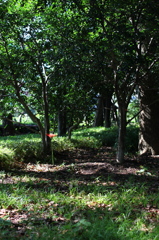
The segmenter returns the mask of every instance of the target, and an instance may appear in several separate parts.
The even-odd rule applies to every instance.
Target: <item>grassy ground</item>
[[[47,164],[47,163],[30,162],[21,160],[20,169],[1,169],[0,174],[0,239],[15,239],[66,240],[125,240],[150,240],[159,239],[159,193],[158,170],[159,164],[157,159],[140,159],[127,157],[124,165],[119,165],[115,162],[114,153],[111,147],[105,146],[99,146],[98,148],[86,147],[86,142],[93,141],[98,144],[96,136],[91,133],[86,137],[84,131],[81,139],[74,138],[72,142],[63,141],[63,139],[55,139],[54,144],[56,147],[56,165]],[[6,149],[5,156],[10,156],[10,159],[16,158],[17,148],[12,147],[16,145],[28,146],[27,142],[32,142],[30,149],[37,157],[35,149],[38,149],[39,143],[38,137],[21,136],[18,141],[15,137],[13,143],[12,138],[1,139],[1,146]],[[33,148],[33,142],[37,147]],[[85,142],[85,147],[81,144]],[[76,143],[81,143],[78,147]],[[6,153],[9,148],[10,152]]]

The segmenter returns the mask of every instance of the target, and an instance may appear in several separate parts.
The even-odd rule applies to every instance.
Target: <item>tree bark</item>
[[[68,133],[68,139],[71,139],[72,130],[77,128],[79,126],[80,120],[79,121],[75,123],[75,124],[70,127],[69,126]]]
[[[141,110],[139,118],[140,127],[139,142],[139,151],[140,155],[147,154],[158,155],[159,153],[159,118],[158,114],[159,110],[159,97],[158,90],[155,85],[154,87],[153,85],[153,81],[151,80],[146,85],[146,87],[140,87],[140,108]]]
[[[20,90],[20,89],[16,80],[14,80],[14,85],[13,85],[15,89],[17,98],[19,99],[17,100],[21,103],[25,110],[28,115],[32,120],[34,122],[38,125],[41,135],[43,151],[44,154],[50,153],[51,151],[51,140],[50,138],[46,136],[46,131],[44,126],[43,128],[43,125],[40,120],[40,119],[37,118],[30,109],[29,107],[22,96],[21,97]],[[49,130],[47,128],[47,130],[49,134]]]
[[[62,112],[62,110],[58,112],[58,136],[64,136],[66,133],[66,112],[64,109]]]
[[[122,164],[124,162],[124,158],[125,144],[126,128],[127,123],[126,122],[126,106],[121,104],[120,106],[119,104],[119,112],[120,118],[119,116],[120,121],[119,119],[118,137],[118,143],[117,154],[116,159],[118,163]]]
[[[47,86],[47,81],[48,83],[47,77],[46,75],[44,65],[43,67],[43,75],[41,75],[42,87],[43,106],[44,110],[44,132],[42,134],[43,143],[44,147],[44,153],[46,153],[46,154],[51,152],[51,141],[50,137],[47,136],[47,135],[50,131],[50,126],[49,109],[48,97]]]
[[[108,91],[106,94],[106,96],[104,98],[104,125],[106,128],[110,128],[111,126],[111,116],[110,118],[111,110],[111,103],[113,92],[112,90],[112,92]]]
[[[3,124],[4,122],[3,127],[3,131],[4,135],[15,135],[15,131],[12,119],[12,114],[10,114],[4,119]]]
[[[97,107],[95,115],[94,125],[92,126],[97,127],[102,126],[104,125],[104,121],[103,108],[104,107],[103,104],[103,98],[101,94],[98,98],[97,103]]]

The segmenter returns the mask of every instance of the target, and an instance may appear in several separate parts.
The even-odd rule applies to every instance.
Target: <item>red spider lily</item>
[[[54,166],[55,160],[53,152],[53,148],[51,148],[52,154],[52,163]],[[58,136],[55,134],[49,133],[51,134],[47,134],[45,135],[51,138],[56,137],[54,136]]]
[[[52,138],[58,135],[54,134],[50,133],[51,134],[45,134],[49,137]]]

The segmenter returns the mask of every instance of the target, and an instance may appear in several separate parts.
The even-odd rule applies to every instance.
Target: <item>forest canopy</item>
[[[116,99],[116,106],[118,110],[118,138],[117,161],[121,163],[124,159],[126,129],[128,122],[127,111],[133,95],[138,93],[140,102],[139,118],[140,122],[140,134],[139,149],[142,153],[151,152],[151,154],[158,154],[159,148],[158,134],[159,130],[157,117],[158,105],[158,89],[159,31],[159,14],[157,10],[159,4],[155,1],[128,1],[78,0],[64,1],[60,0],[52,1],[39,1],[8,0],[0,2],[0,24],[1,28],[0,39],[0,97],[1,114],[4,115],[9,112],[13,114],[17,111],[25,112],[38,127],[41,135],[44,152],[49,152],[51,147],[51,139],[47,136],[52,128],[54,121],[58,122],[58,135],[64,135],[68,129],[73,128],[84,121],[92,124],[92,114],[98,109],[101,98],[104,105],[106,126],[110,127],[110,109],[112,109],[112,97]]]

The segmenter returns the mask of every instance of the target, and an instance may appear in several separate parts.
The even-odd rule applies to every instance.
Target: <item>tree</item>
[[[151,5],[148,1],[121,1],[85,0],[79,1],[75,0],[67,1],[57,0],[52,3],[49,1],[40,2],[42,1],[12,1],[4,2],[1,23],[3,29],[0,36],[1,52],[1,69],[4,70],[1,76],[8,91],[11,90],[33,121],[37,123],[41,132],[43,142],[43,146],[46,151],[50,148],[50,139],[46,137],[46,133],[49,133],[51,111],[50,106],[59,113],[59,116],[64,114],[67,120],[63,122],[64,130],[70,123],[73,127],[77,122],[82,121],[83,117],[92,109],[93,102],[89,103],[99,92],[105,100],[108,96],[108,92],[110,92],[109,101],[106,101],[105,109],[109,109],[111,95],[114,91],[118,102],[119,120],[119,131],[117,155],[117,161],[121,163],[124,161],[124,156],[125,140],[127,121],[127,111],[134,89],[140,85],[144,90],[143,83],[150,72],[156,71],[155,69],[158,59],[158,17],[157,12],[153,13]],[[39,117],[33,113],[32,109],[41,116]],[[61,117],[58,122],[61,123]]]
[[[101,94],[96,97],[97,99],[97,105],[95,114],[94,127],[103,126],[107,127],[105,128],[110,128],[111,126],[111,116],[112,100],[113,90],[109,89],[100,92],[103,92],[104,96]]]
[[[104,119],[103,121],[104,117],[104,112],[103,114],[104,110],[103,98],[100,94],[98,97],[97,95],[97,105],[95,114],[95,118],[93,126],[96,127],[103,126],[104,124]]]
[[[38,1],[38,8],[35,1],[26,1],[25,3],[22,1],[16,1],[7,3],[6,12],[1,20],[1,25],[4,26],[0,36],[1,50],[1,69],[3,69],[1,77],[8,90],[12,89],[13,93],[17,100],[23,107],[32,120],[37,124],[40,130],[43,144],[43,149],[45,153],[50,152],[50,138],[46,135],[50,130],[50,120],[51,110],[50,106],[54,107],[61,117],[61,113],[70,114],[72,111],[72,121],[80,111],[84,112],[88,110],[89,95],[81,88],[81,84],[76,78],[74,73],[80,70],[76,65],[79,58],[73,57],[72,51],[74,47],[71,43],[74,34],[68,34],[68,27],[71,22],[70,17],[74,14],[71,11],[67,13],[67,9],[62,8],[64,2],[56,1],[50,7],[50,3],[47,2],[44,7]],[[65,132],[66,127],[63,122],[62,126]],[[79,114],[81,119],[83,114]],[[64,25],[60,25],[62,21]],[[73,24],[69,26],[73,28]],[[59,133],[61,136],[61,128]],[[79,100],[77,105],[77,99]],[[85,99],[85,105],[83,102]]]
[[[140,125],[139,146],[139,151],[141,155],[148,154],[156,155],[159,154],[159,130],[158,119],[159,103],[158,105],[159,100],[159,96],[158,91],[159,87],[158,82],[158,78],[159,76],[156,70],[155,74],[150,73],[145,80],[143,85],[140,88],[140,112],[139,121]]]
[[[3,79],[3,83],[7,86],[8,90],[12,88],[15,96],[17,100],[23,107],[34,123],[35,122],[37,124],[40,130],[43,144],[43,149],[44,153],[50,152],[50,138],[45,135],[49,132],[50,125],[49,118],[48,94],[49,74],[50,74],[47,70],[47,59],[44,55],[45,45],[42,41],[41,31],[43,27],[42,25],[40,29],[40,19],[33,14],[34,8],[33,2],[28,5],[28,1],[24,7],[19,7],[18,3],[13,8],[12,4],[8,6],[8,11],[1,20],[1,26],[3,26],[3,30],[0,35],[1,51],[1,68],[6,74],[2,73],[1,78]],[[35,103],[39,101],[40,103],[41,101],[43,120],[40,120],[36,115],[38,110],[37,108],[35,114],[32,110],[36,108]],[[39,94],[41,95],[41,99],[39,99]],[[26,9],[29,5],[29,10]],[[32,21],[29,19],[33,19]]]
[[[151,54],[153,43],[157,36],[154,30],[158,26],[158,21],[155,17],[152,20],[152,16],[149,11],[151,7],[148,1],[119,1],[110,2],[93,0],[95,1],[82,1],[80,2],[74,1],[77,5],[80,11],[85,14],[87,23],[85,28],[90,36],[90,40],[93,41],[93,51],[98,57],[99,53],[102,56],[100,60],[96,57],[93,62],[96,67],[103,77],[103,84],[110,84],[114,89],[118,103],[119,117],[119,133],[118,140],[117,161],[121,163],[124,161],[124,156],[125,140],[127,120],[127,110],[133,93],[136,86],[141,84],[145,77],[159,59],[156,56]],[[143,48],[147,49],[143,55]],[[151,18],[151,27],[149,22]]]
[[[143,40],[141,48],[143,49],[141,53],[142,57],[146,57],[148,60],[148,64],[144,68],[143,72],[145,73],[143,80],[140,85],[140,112],[139,121],[140,125],[139,146],[139,150],[140,154],[150,154],[154,155],[159,154],[159,139],[158,114],[159,106],[158,102],[159,98],[158,91],[159,86],[158,81],[159,74],[158,70],[159,52],[158,43],[159,45],[158,31],[159,19],[159,15],[157,10],[158,6],[157,2],[153,1],[153,3],[149,4],[149,8],[146,15],[146,25],[147,33]]]

